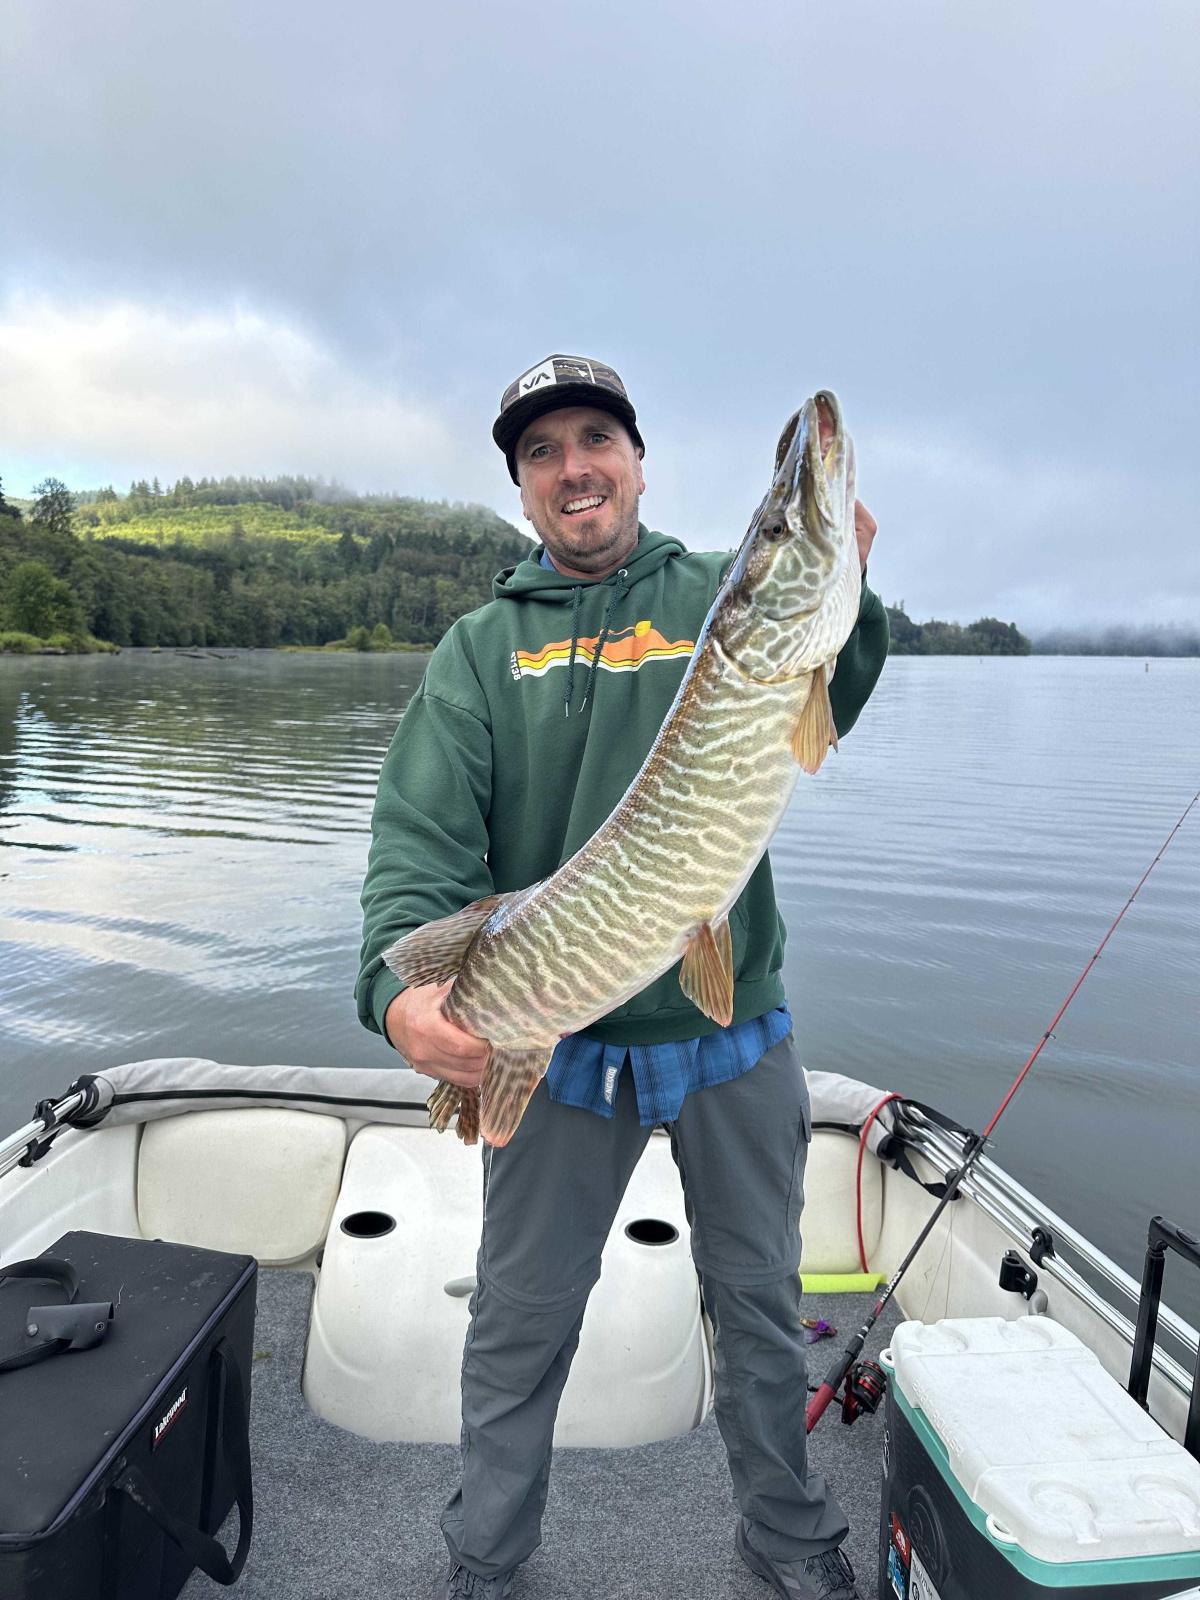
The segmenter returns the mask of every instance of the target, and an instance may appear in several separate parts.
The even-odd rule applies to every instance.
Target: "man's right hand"
[[[467,1088],[479,1088],[491,1046],[451,1022],[443,1013],[442,1004],[454,983],[452,979],[440,984],[406,988],[390,1002],[385,1012],[384,1023],[387,1038],[417,1072]]]

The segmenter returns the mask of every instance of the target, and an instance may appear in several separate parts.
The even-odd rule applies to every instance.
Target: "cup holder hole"
[[[396,1227],[395,1219],[389,1214],[375,1210],[366,1210],[349,1214],[342,1219],[340,1226],[343,1232],[355,1238],[378,1238],[390,1232]]]
[[[639,1218],[627,1224],[624,1231],[627,1236],[636,1243],[649,1246],[662,1246],[670,1244],[679,1238],[678,1230],[672,1225],[664,1220],[652,1218]]]

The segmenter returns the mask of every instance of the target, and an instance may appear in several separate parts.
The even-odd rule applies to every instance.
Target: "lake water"
[[[424,657],[239,653],[227,658],[130,651],[113,658],[0,658],[0,1131],[24,1122],[36,1097],[62,1091],[76,1074],[131,1059],[180,1053],[233,1062],[386,1065],[387,1048],[357,1026],[352,999],[359,935],[358,903],[375,781],[385,747],[423,669]],[[1200,781],[1200,661],[1037,658],[893,658],[857,727],[815,780],[803,782],[771,850],[789,935],[787,982],[807,1061],[928,1100],[976,1128],[983,1125]],[[1114,936],[996,1134],[995,1159],[1136,1274],[1153,1212],[1200,1230],[1200,805],[1195,808]],[[1195,1319],[1200,1299],[1169,1270],[1168,1298]]]

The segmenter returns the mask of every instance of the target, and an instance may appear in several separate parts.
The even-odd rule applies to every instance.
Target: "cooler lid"
[[[1010,1321],[1001,1318],[947,1319],[935,1324],[903,1323],[894,1332],[890,1346],[896,1384],[907,1405],[921,1413],[944,1447],[950,1472],[970,1500],[999,1526],[992,1533],[1046,1562],[1095,1561],[1200,1551],[1200,1465],[1142,1410],[1077,1337],[1047,1317],[1028,1316]]]
[[[46,1536],[78,1505],[138,1428],[150,1434],[165,1409],[155,1397],[184,1367],[238,1294],[252,1285],[256,1264],[252,1257],[156,1240],[75,1231],[65,1234],[43,1254],[67,1259],[79,1274],[78,1302],[113,1301],[117,1310],[106,1337],[93,1348],[57,1353],[40,1362],[0,1374],[0,1409],[5,1468],[0,1474],[0,1547]],[[0,1351],[21,1349],[28,1306],[62,1300],[58,1287],[31,1279],[9,1279],[0,1298]],[[170,1420],[175,1440],[195,1426],[204,1429],[203,1407],[185,1404]],[[181,1398],[172,1391],[167,1405]]]

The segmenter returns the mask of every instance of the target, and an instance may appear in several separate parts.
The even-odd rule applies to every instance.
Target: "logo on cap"
[[[582,382],[593,385],[603,382],[609,387],[615,387],[605,379],[598,379],[590,362],[578,358],[551,357],[540,365],[522,375],[516,382],[517,397],[522,397],[533,392],[548,383],[567,382]]]
[[[546,383],[554,384],[556,380],[553,360],[548,360],[539,366],[522,375],[517,381],[518,395],[526,395]]]

